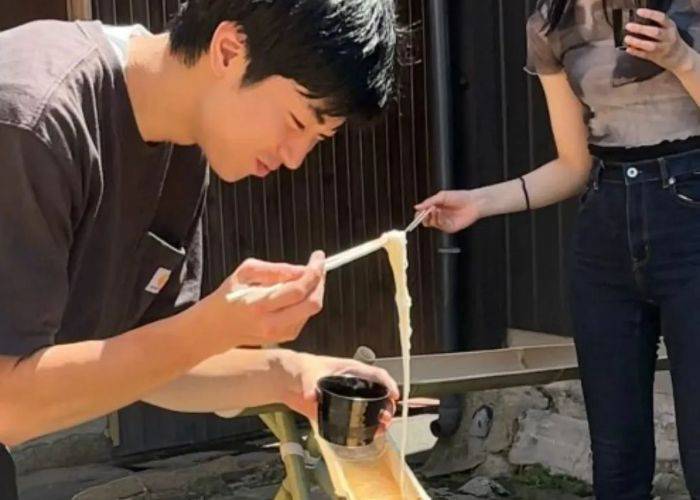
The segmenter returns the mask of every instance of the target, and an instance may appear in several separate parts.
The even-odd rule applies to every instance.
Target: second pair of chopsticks
[[[370,254],[385,246],[387,236],[383,235],[378,238],[367,242],[329,257],[326,259],[324,268],[326,272],[336,269],[346,264]],[[271,294],[280,289],[285,283],[278,283],[271,286],[245,286],[231,292],[226,295],[227,302],[232,302],[254,293],[256,298]],[[433,207],[418,213],[412,222],[406,228],[404,232],[409,233],[419,226],[422,221],[431,213]]]

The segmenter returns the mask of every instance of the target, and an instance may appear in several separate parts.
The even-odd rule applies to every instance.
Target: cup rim
[[[333,397],[350,401],[374,402],[389,399],[390,395],[389,389],[383,384],[360,377],[352,375],[330,375],[322,378],[318,380],[316,389],[317,391],[326,393],[333,396]],[[365,381],[379,386],[383,388],[385,392],[384,396],[368,397],[349,396],[341,394],[327,388],[321,387],[321,383],[325,380],[334,379],[340,379],[338,378],[355,379]]]

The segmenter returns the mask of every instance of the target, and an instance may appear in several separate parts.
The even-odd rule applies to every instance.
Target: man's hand
[[[221,351],[240,346],[255,346],[287,342],[295,339],[309,318],[321,311],[323,304],[325,277],[324,265],[325,257],[322,252],[314,252],[306,266],[265,262],[253,259],[246,260],[218,289],[183,314],[196,314],[201,328],[200,334],[221,346]],[[231,301],[226,296],[243,286],[269,286],[279,283],[285,283],[279,289],[269,294],[252,298],[247,296]]]
[[[368,365],[355,360],[312,355],[304,353],[290,353],[289,363],[285,363],[285,369],[290,376],[288,380],[288,386],[283,390],[282,402],[295,411],[314,421],[317,419],[317,397],[316,390],[319,379],[332,375],[351,375],[381,383],[389,389],[392,402],[396,401],[400,396],[398,386],[386,370]],[[382,417],[383,427],[388,427],[394,412],[395,405],[391,411],[386,412]]]

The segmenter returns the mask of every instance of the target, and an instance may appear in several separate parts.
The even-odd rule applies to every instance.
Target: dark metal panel
[[[534,313],[534,323],[528,328],[533,330],[561,334],[568,333],[568,313],[566,309],[564,280],[565,272],[563,268],[568,247],[572,221],[571,212],[572,205],[568,203],[545,208],[533,214],[534,225],[533,238],[533,262],[535,267],[534,294],[535,299],[532,305]],[[554,158],[556,154],[547,112],[545,99],[540,83],[535,79],[531,79],[529,101],[531,121],[530,136],[531,157],[532,161],[530,167],[534,168]],[[564,212],[568,214],[568,224],[564,225]]]
[[[501,73],[499,23],[500,12],[494,2],[453,2],[452,7],[453,60],[455,75],[455,91],[456,179],[460,188],[472,188],[503,181],[502,157],[504,146],[502,131]],[[481,221],[457,236],[463,255],[458,264],[460,312],[460,324],[464,327],[462,349],[484,349],[498,347],[504,342],[506,327],[506,281],[505,222],[503,218],[492,218]]]
[[[525,38],[525,20],[530,8],[528,2],[522,1],[499,0],[502,10],[501,22],[504,41],[502,52],[503,66],[502,94],[501,99],[504,104],[503,125],[504,149],[503,164],[504,178],[512,178],[528,173],[531,163],[528,131],[531,125],[529,111],[529,87],[535,82],[520,70],[526,57]],[[534,312],[532,307],[534,275],[532,263],[533,217],[528,212],[506,216],[508,264],[508,320],[510,326],[520,326],[534,324]]]
[[[66,19],[66,0],[24,0],[20,1],[4,0],[0,4],[0,31],[14,27],[24,23],[38,19]]]
[[[569,314],[567,309],[565,272],[570,238],[575,218],[575,200],[529,213],[514,214],[506,217],[508,323],[510,327],[560,334],[570,334]],[[537,78],[528,76],[521,69],[526,59],[525,30],[526,21],[534,6],[534,0],[498,0],[501,8],[501,33],[504,76],[501,82],[501,100],[504,104],[503,123],[504,178],[512,178],[522,175],[555,157],[555,151],[543,93]]]
[[[119,411],[119,427],[120,445],[113,451],[116,456],[122,457],[171,448],[198,445],[211,441],[253,434],[261,431],[264,427],[258,417],[244,417],[233,419],[223,419],[211,414],[191,414],[171,412],[146,404],[136,404]]]
[[[493,0],[489,2],[450,2],[453,24],[451,31],[455,86],[456,174],[460,187],[471,188],[520,176],[553,158],[555,153],[544,96],[539,82],[522,71],[526,57],[525,28],[527,18],[534,7],[534,0]],[[464,348],[496,347],[502,343],[505,326],[569,335],[570,329],[566,298],[566,269],[570,237],[575,217],[575,202],[568,202],[529,213],[521,213],[482,221],[457,237],[465,256],[460,261],[459,278],[462,324],[467,326]]]
[[[107,24],[127,24],[137,22],[145,26],[154,32],[160,32],[164,29],[167,22],[177,10],[180,3],[176,0],[92,0],[93,17]]]

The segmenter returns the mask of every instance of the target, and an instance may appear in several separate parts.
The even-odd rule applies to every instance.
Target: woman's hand
[[[627,23],[626,28],[629,34],[625,37],[626,51],[631,55],[648,60],[671,72],[675,72],[682,67],[690,58],[693,50],[682,38],[674,21],[663,12],[655,10],[642,8],[637,10],[638,16],[652,21],[651,25],[635,23]]]
[[[422,211],[432,207],[433,211],[426,218],[423,223],[427,227],[433,227],[448,233],[453,233],[463,229],[473,224],[481,217],[478,204],[475,196],[472,191],[462,190],[457,191],[442,191],[419,204],[414,207],[418,211]]]

